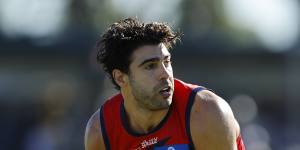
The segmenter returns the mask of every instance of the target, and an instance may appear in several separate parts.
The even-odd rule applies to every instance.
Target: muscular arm
[[[195,98],[195,101],[192,107],[191,114],[190,124],[192,139],[194,143],[196,149],[215,150],[236,150],[237,148],[236,140],[239,135],[239,125],[234,117],[231,109],[227,102],[215,94],[209,91],[205,90],[198,93]]]
[[[103,141],[100,124],[99,118],[100,112],[99,110],[95,112],[89,120],[86,127],[84,142],[85,144],[85,150],[105,150],[105,146]]]

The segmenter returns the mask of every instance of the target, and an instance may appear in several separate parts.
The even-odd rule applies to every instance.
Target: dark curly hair
[[[113,69],[118,69],[124,73],[129,73],[129,66],[131,62],[131,56],[134,50],[142,46],[147,45],[155,45],[160,43],[164,43],[169,50],[178,40],[180,40],[181,33],[172,31],[172,30],[166,23],[162,23],[154,22],[147,24],[139,22],[137,19],[131,18],[126,18],[128,19],[121,20],[109,26],[106,32],[102,35],[102,39],[97,43],[97,59],[98,63],[102,64],[104,71],[107,72],[110,78],[117,89],[120,90],[120,88],[113,78],[112,73]]]

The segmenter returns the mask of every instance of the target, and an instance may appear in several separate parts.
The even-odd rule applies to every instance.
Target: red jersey
[[[102,105],[100,112],[100,117],[101,129],[103,137],[104,142],[107,150],[176,150],[174,149],[187,150],[194,149],[190,131],[190,116],[191,108],[193,104],[195,97],[196,93],[206,88],[202,87],[185,83],[179,80],[175,79],[174,82],[175,88],[172,103],[169,110],[167,114],[159,124],[152,130],[146,134],[142,134],[134,132],[129,126],[129,125],[124,106],[123,98],[121,94],[118,94],[111,98]],[[241,137],[238,137],[237,142],[238,150],[245,150]]]

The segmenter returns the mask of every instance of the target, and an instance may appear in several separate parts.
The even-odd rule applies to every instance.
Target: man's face
[[[139,48],[134,51],[131,58],[131,63],[129,67],[129,75],[128,73],[129,81],[129,86],[131,89],[132,94],[140,106],[149,110],[159,110],[168,108],[171,104],[173,95],[174,87],[174,83],[173,72],[171,64],[171,56],[164,44],[159,44],[157,45],[146,45]]]

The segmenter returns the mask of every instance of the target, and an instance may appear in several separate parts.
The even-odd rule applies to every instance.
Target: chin
[[[169,106],[161,106],[159,107],[158,107],[150,109],[150,110],[155,111],[167,110],[167,109],[171,107]]]
[[[172,103],[172,98],[167,98],[169,99],[164,99],[165,102],[164,103],[161,107],[165,108],[166,109],[170,107]]]
[[[171,104],[168,99],[168,101],[167,101],[164,99],[165,102],[160,104],[160,105],[153,106],[149,109],[154,111],[161,110],[165,110],[169,108],[170,108]]]
[[[171,107],[172,101],[172,97],[171,97],[166,100],[169,107],[170,105]]]

